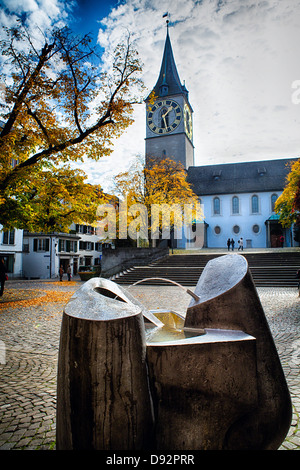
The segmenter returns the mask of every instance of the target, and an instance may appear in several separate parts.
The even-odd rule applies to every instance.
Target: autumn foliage
[[[113,141],[132,123],[132,111],[142,86],[139,74],[141,67],[137,52],[132,47],[129,36],[117,46],[111,58],[111,70],[104,72],[100,69],[101,59],[97,54],[90,36],[76,37],[66,28],[56,29],[45,35],[43,43],[28,34],[27,30],[21,26],[7,30],[7,38],[0,44],[5,61],[1,78],[3,89],[0,112],[0,222],[7,230],[14,227],[46,232],[67,230],[71,222],[91,222],[95,219],[97,206],[106,201],[99,185],[88,184],[84,171],[77,169],[74,163],[90,158],[96,161],[111,153]]]
[[[147,165],[144,165],[141,158],[137,158],[127,172],[121,173],[114,178],[115,190],[121,201],[126,201],[127,209],[127,222],[129,226],[135,216],[130,214],[130,209],[136,205],[140,204],[146,210],[148,217],[147,223],[145,223],[149,231],[149,240],[151,237],[150,232],[154,232],[156,228],[162,231],[162,219],[150,217],[153,215],[153,207],[158,206],[162,208],[173,208],[176,206],[182,214],[186,205],[192,208],[191,210],[199,209],[197,205],[198,198],[187,181],[186,174],[183,165],[169,158],[163,159],[154,159],[147,161]],[[174,220],[176,213],[170,212],[170,224],[174,226]],[[154,228],[153,223],[160,226]]]
[[[287,177],[287,183],[281,196],[277,199],[275,207],[275,211],[280,215],[280,221],[282,225],[288,227],[295,223],[300,226],[300,160],[298,160],[292,164],[291,169]]]

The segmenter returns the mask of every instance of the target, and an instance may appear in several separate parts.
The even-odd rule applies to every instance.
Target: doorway
[[[58,266],[62,266],[62,267],[64,271],[65,274],[67,271],[68,265],[72,264],[70,262],[71,260],[70,259],[60,258],[60,265]]]
[[[270,235],[271,248],[276,248],[283,247],[284,243],[284,233],[281,225],[279,224],[272,224]]]

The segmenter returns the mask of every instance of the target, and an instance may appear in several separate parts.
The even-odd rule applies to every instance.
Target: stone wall
[[[109,277],[137,265],[146,265],[169,254],[169,247],[161,248],[143,248],[125,247],[127,248],[122,248],[110,249],[112,248],[103,249],[101,264],[102,269],[101,274],[102,277]]]

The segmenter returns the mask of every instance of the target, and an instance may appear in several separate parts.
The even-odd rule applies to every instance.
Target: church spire
[[[167,21],[167,32],[162,62],[159,76],[156,84],[153,89],[152,93],[154,92],[156,96],[160,97],[168,95],[182,94],[183,93],[187,95],[188,93],[184,85],[182,85],[179,76],[173,54],[169,33],[169,26]]]

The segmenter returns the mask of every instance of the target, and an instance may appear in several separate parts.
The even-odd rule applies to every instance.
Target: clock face
[[[192,116],[191,111],[188,105],[185,105],[184,110],[184,115],[185,131],[190,140],[192,140]]]
[[[176,129],[180,123],[182,118],[182,110],[180,106],[177,102],[170,99],[156,101],[154,105],[150,106],[149,110],[147,114],[147,124],[151,131],[157,134],[164,134],[169,133]]]

